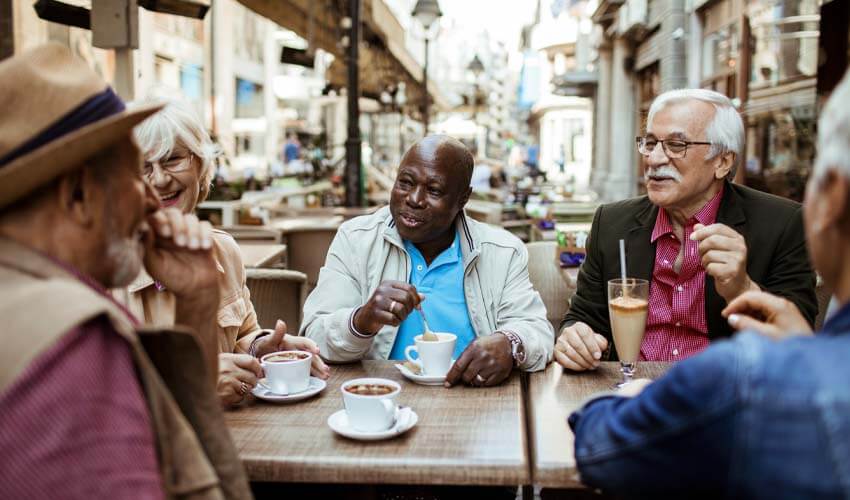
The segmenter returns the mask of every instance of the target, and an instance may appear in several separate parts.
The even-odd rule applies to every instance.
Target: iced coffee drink
[[[617,386],[617,388],[630,382],[633,376],[636,363],[640,352],[640,348],[644,335],[647,315],[649,284],[646,280],[628,278],[624,279],[616,279],[608,281],[609,315],[614,343],[620,362],[623,379]]]
[[[617,297],[609,302],[609,309],[610,321],[615,345],[620,360],[629,363],[637,362],[645,328],[647,313],[647,300],[631,297]]]

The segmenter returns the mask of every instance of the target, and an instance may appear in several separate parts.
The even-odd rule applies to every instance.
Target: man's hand
[[[717,223],[707,226],[696,224],[689,238],[700,243],[698,247],[701,258],[701,264],[708,274],[714,278],[716,291],[729,303],[745,291],[759,290],[758,285],[753,282],[747,273],[747,247],[743,236],[724,224]]]
[[[265,355],[274,352],[288,350],[300,350],[309,352],[313,354],[311,369],[311,375],[327,380],[330,374],[329,368],[320,357],[320,350],[314,341],[305,337],[292,336],[287,334],[287,327],[285,322],[281,320],[277,320],[273,333],[264,336],[257,340],[254,351],[256,358],[261,358]]]
[[[554,355],[557,362],[566,368],[575,371],[591,370],[598,367],[602,354],[608,347],[608,340],[603,336],[596,333],[586,324],[582,322],[577,322],[572,325],[565,327],[556,342]]]
[[[509,376],[513,367],[512,348],[506,335],[498,333],[488,336],[480,337],[468,346],[451,368],[446,376],[445,386],[450,387],[461,381],[474,386],[493,386],[499,384]]]
[[[185,214],[174,208],[157,211],[148,218],[152,230],[146,239],[145,267],[150,275],[179,297],[193,294],[205,289],[218,286],[218,274],[213,257],[212,246],[212,228],[207,221],[199,221],[194,214]]]
[[[381,283],[364,306],[359,309],[354,318],[354,325],[357,330],[365,334],[375,334],[385,325],[398,326],[425,297],[418,294],[415,287],[405,282],[387,280]]]
[[[223,407],[228,407],[238,404],[256,386],[258,379],[262,374],[262,370],[257,359],[247,354],[221,353],[218,357],[219,363],[217,389],[219,399]]]
[[[730,325],[737,330],[754,330],[766,336],[777,339],[798,335],[812,334],[812,330],[808,323],[802,315],[796,305],[787,299],[764,292],[746,292],[734,300],[722,311],[722,315],[727,318]]]

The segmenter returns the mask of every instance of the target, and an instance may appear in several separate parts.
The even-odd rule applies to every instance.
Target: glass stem
[[[623,376],[622,384],[624,385],[629,383],[632,381],[634,374],[635,364],[634,362],[628,363],[620,361],[621,368],[621,372]]]

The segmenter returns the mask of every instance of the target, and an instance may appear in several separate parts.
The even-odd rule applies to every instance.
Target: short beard
[[[117,288],[129,285],[138,275],[141,269],[140,242],[133,238],[112,238],[107,247],[106,257],[108,261],[112,266],[111,287]]]
[[[136,237],[136,231],[131,237],[121,236],[114,217],[110,217],[106,222],[106,237],[108,238],[106,252],[106,261],[111,268],[111,279],[110,288],[117,288],[127,286],[138,276],[142,268],[143,250],[142,241]],[[113,194],[110,189],[107,193],[109,205],[112,206]]]

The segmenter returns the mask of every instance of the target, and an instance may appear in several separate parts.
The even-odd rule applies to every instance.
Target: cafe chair
[[[547,311],[547,318],[557,332],[561,321],[569,308],[569,303],[576,290],[576,284],[566,271],[559,266],[556,259],[557,241],[540,241],[525,244],[529,255],[528,264],[529,277],[533,287],[541,296]]]
[[[303,306],[307,295],[307,276],[301,272],[290,270],[258,268],[246,268],[247,284],[250,294],[251,301],[254,307],[259,325],[263,328],[274,328],[277,318],[286,321],[288,333],[297,335],[299,330],[302,319]]]
[[[287,268],[305,273],[307,277],[308,291],[312,291],[316,286],[320,269],[324,264],[330,245],[337,232],[337,227],[318,227],[314,228],[301,228],[287,231],[285,235],[287,248]]]

